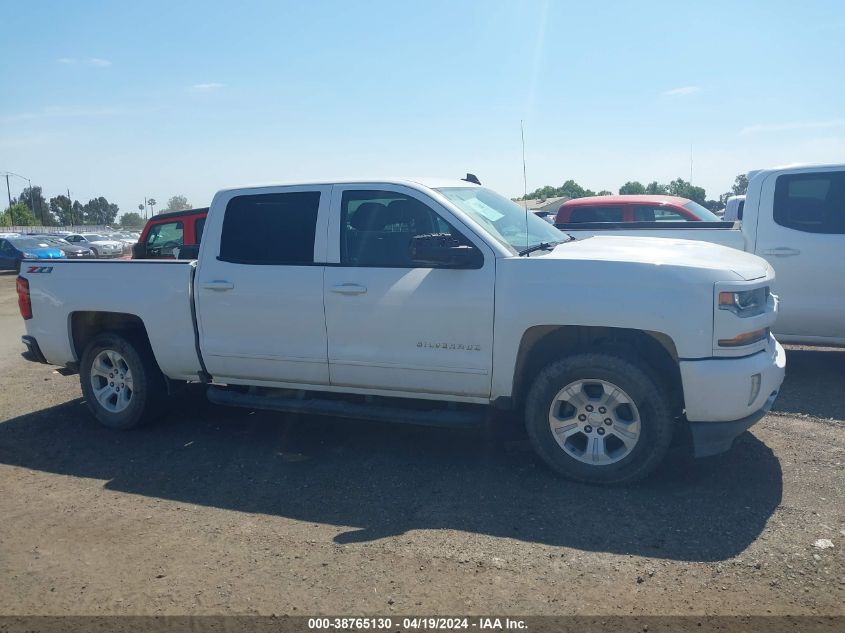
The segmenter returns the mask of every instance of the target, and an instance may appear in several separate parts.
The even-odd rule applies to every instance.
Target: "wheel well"
[[[672,392],[678,411],[683,407],[683,394],[677,350],[671,338],[663,333],[620,328],[581,326],[549,326],[534,326],[524,333],[517,358],[514,376],[513,398],[516,405],[521,406],[533,380],[543,367],[567,355],[578,353],[602,351],[621,353],[641,359],[652,369],[658,379],[662,379]]]
[[[71,338],[76,359],[80,361],[84,349],[95,336],[107,331],[140,336],[148,343],[149,339],[143,322],[138,316],[126,313],[83,311],[71,313],[70,321]]]

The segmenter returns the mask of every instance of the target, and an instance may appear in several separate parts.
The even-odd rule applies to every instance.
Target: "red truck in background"
[[[685,198],[666,195],[607,195],[572,199],[562,204],[555,219],[555,224],[643,222],[719,222],[719,218],[700,204]]]
[[[188,210],[163,213],[154,216],[148,220],[137,243],[133,246],[132,259],[173,259],[177,257],[175,250],[180,258],[195,257],[199,246],[208,212],[208,207]]]

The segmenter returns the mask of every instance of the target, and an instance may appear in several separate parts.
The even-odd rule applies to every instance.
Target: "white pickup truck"
[[[707,243],[609,237],[573,239],[493,191],[466,181],[380,180],[305,184],[224,190],[214,196],[197,261],[98,261],[24,262],[18,282],[19,304],[26,323],[26,357],[79,371],[84,398],[100,423],[122,429],[135,426],[159,412],[169,387],[181,380],[208,383],[208,396],[214,403],[272,410],[439,425],[465,425],[481,422],[494,407],[520,410],[536,452],[556,471],[579,481],[622,484],[645,476],[662,460],[672,439],[689,425],[697,456],[719,453],[770,409],[784,377],[785,353],[770,333],[777,310],[772,267],[754,255]]]
[[[565,232],[579,238],[595,235],[646,236],[706,241],[757,254],[766,259],[776,269],[777,281],[772,289],[781,299],[780,311],[774,331],[779,341],[790,343],[839,346],[845,345],[845,164],[783,167],[752,172],[741,213],[741,223],[658,222],[638,223],[573,223],[557,225]]]

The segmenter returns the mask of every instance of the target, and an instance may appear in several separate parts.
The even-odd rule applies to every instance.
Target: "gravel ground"
[[[113,433],[94,424],[81,401],[78,379],[20,359],[22,326],[14,295],[14,274],[0,277],[0,614],[481,614],[812,614],[845,615],[845,351],[790,349],[787,382],[774,412],[737,440],[729,454],[693,463],[677,455],[641,486],[606,490],[558,480],[538,462],[523,439],[494,428],[460,432],[222,409],[206,403],[200,391],[175,399],[169,416],[153,426],[132,433]],[[830,539],[834,548],[815,548],[817,539]]]

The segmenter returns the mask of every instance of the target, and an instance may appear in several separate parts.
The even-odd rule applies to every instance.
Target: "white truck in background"
[[[778,278],[772,289],[780,298],[779,316],[773,330],[779,341],[787,343],[838,346],[845,346],[845,164],[790,166],[751,172],[742,211],[741,222],[719,224],[688,222],[557,224],[561,230],[578,238],[600,235],[661,237],[712,242],[759,255],[774,267]],[[679,243],[666,241],[665,248],[675,249]]]
[[[313,183],[223,190],[212,201],[197,261],[160,260],[24,262],[17,283],[28,358],[78,371],[85,400],[96,418],[107,427],[131,429],[160,411],[169,385],[189,381],[207,383],[211,402],[242,407],[456,427],[482,421],[493,407],[521,410],[535,452],[555,471],[576,480],[608,484],[627,483],[645,476],[659,464],[680,428],[689,428],[698,457],[721,452],[771,408],[784,376],[785,353],[770,332],[777,314],[773,268],[756,256],[704,242],[608,237],[574,239],[495,192],[468,181],[379,180]]]

